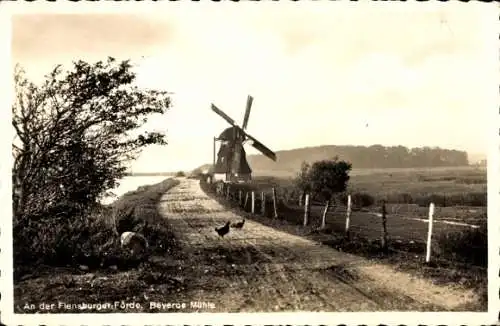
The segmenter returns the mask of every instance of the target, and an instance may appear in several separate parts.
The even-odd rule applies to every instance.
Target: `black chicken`
[[[230,226],[230,222],[228,220],[225,225],[222,227],[216,227],[215,230],[218,234],[219,236],[224,237],[229,231]]]
[[[232,224],[232,227],[237,229],[241,229],[244,226],[245,222],[245,217],[242,221],[235,223]]]

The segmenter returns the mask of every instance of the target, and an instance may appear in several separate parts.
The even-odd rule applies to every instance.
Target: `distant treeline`
[[[248,156],[249,163],[253,170],[262,170],[267,171],[271,170],[288,171],[293,171],[298,169],[303,161],[313,162],[318,160],[329,159],[338,156],[340,160],[345,160],[351,162],[354,168],[402,168],[425,167],[464,166],[468,166],[468,154],[464,151],[453,150],[434,147],[408,148],[404,146],[396,146],[386,147],[381,145],[363,146],[345,146],[328,145],[324,146],[310,147],[276,152],[278,161],[276,163],[261,155],[252,155]]]
[[[124,175],[129,176],[172,176],[176,173],[170,172],[128,172]]]

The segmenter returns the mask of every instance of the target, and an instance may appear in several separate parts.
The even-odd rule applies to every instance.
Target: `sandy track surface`
[[[214,312],[295,311],[365,311],[410,310],[429,311],[458,310],[478,299],[472,291],[456,288],[433,285],[429,281],[415,278],[384,265],[372,263],[363,258],[340,252],[315,242],[248,220],[242,230],[232,229],[223,239],[213,230],[227,221],[238,222],[243,218],[226,209],[202,191],[198,180],[180,179],[181,183],[166,193],[158,205],[162,215],[169,220],[183,248],[183,258],[180,264],[189,287],[188,297],[192,300],[215,303]]]

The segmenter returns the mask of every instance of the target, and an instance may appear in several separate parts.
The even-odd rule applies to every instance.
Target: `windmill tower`
[[[251,145],[273,161],[276,161],[276,154],[256,139],[246,132],[253,98],[249,95],[247,99],[246,108],[244,116],[243,123],[241,127],[236,124],[234,120],[213,104],[211,105],[211,109],[229,123],[231,126],[222,131],[219,137],[214,137],[214,143],[213,172],[215,181],[219,180],[227,182],[245,182],[251,180],[251,175],[252,171],[247,161],[244,146],[245,142],[251,142]],[[216,142],[220,143],[219,151],[216,156]]]

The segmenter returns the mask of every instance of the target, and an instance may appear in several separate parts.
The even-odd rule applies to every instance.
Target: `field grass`
[[[485,307],[487,299],[487,264],[486,169],[468,168],[406,169],[395,169],[363,171],[354,170],[351,176],[348,192],[366,194],[374,198],[373,205],[362,208],[357,206],[351,215],[350,224],[350,238],[345,237],[345,205],[332,207],[327,215],[326,228],[322,230],[318,229],[324,207],[313,201],[308,227],[302,227],[304,212],[297,204],[300,192],[294,189],[292,175],[279,177],[260,175],[255,176],[250,184],[234,186],[232,197],[238,197],[237,192],[240,188],[244,193],[252,190],[257,191],[256,210],[257,214],[249,214],[249,203],[244,209],[248,217],[270,226],[313,239],[343,251],[383,261],[413,274],[431,278],[438,283],[458,283],[475,289],[480,292],[483,300],[480,304]],[[423,220],[427,219],[429,201],[437,198],[436,206],[431,264],[424,264],[425,248],[428,226]],[[389,245],[387,253],[381,250],[380,243],[382,224],[381,217],[374,214],[380,213],[379,200],[388,200],[387,211],[387,226]],[[266,216],[259,215],[261,205],[259,192],[265,192],[270,199],[272,187],[276,188],[278,200],[278,219],[274,219],[270,213],[273,207],[271,202],[266,202]],[[239,205],[215,195],[214,190],[202,182],[202,187],[225,205],[240,210]],[[473,226],[446,224],[448,222],[462,222]],[[474,201],[470,198],[479,195],[483,196],[478,200]],[[427,202],[418,202],[417,198],[426,198]]]
[[[451,234],[473,229],[485,224],[487,219],[486,186],[486,169],[471,167],[460,168],[401,169],[373,170],[353,170],[346,193],[353,194],[353,212],[351,216],[350,226],[353,232],[368,239],[380,239],[382,224],[381,218],[375,214],[382,212],[380,200],[386,200],[388,235],[394,240],[426,243],[428,225],[425,221],[428,217],[428,204],[432,201],[436,206],[434,217],[435,222],[433,235],[436,239],[446,238]],[[249,184],[240,186],[245,190],[265,191],[270,196],[271,188],[275,187],[278,199],[285,203],[288,208],[285,215],[286,219],[297,224],[303,224],[303,209],[298,204],[300,193],[294,186],[292,177],[280,178],[259,175]],[[339,203],[330,208],[326,220],[327,226],[340,233],[345,227],[346,207],[345,209],[345,194]],[[320,225],[324,204],[312,201],[309,223],[316,226]],[[374,198],[370,205],[357,201],[359,193]],[[435,249],[437,254],[444,252],[437,245]],[[481,197],[475,202],[469,199],[476,196]]]
[[[387,203],[402,204],[415,204],[426,206],[432,201],[438,206],[468,206],[483,207],[487,206],[487,195],[486,168],[470,167],[457,167],[441,168],[389,169],[353,169],[350,174],[351,178],[349,182],[347,192],[353,194],[367,194],[373,197],[376,203],[384,199]],[[273,186],[282,189],[289,189],[288,193],[293,192],[293,173],[285,172],[281,176],[271,175],[265,175],[266,171],[257,171],[251,185],[256,189],[268,189]],[[296,192],[291,195],[296,197],[300,194]]]

